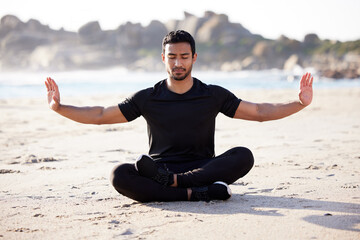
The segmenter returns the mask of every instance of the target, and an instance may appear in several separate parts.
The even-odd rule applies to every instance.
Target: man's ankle
[[[173,174],[173,184],[170,185],[170,187],[178,187],[177,178],[177,174]]]
[[[192,200],[191,199],[192,192],[191,188],[187,188],[187,193],[188,201]]]

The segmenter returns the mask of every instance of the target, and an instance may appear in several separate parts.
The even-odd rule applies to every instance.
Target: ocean
[[[153,86],[159,81],[167,77],[166,72],[133,72],[122,69],[106,69],[108,70],[53,72],[4,72],[0,73],[0,99],[23,98],[32,98],[43,97],[47,94],[44,82],[47,76],[52,77],[59,85],[61,96],[84,96],[108,94],[125,94],[135,92],[141,89]],[[230,72],[208,71],[198,71],[194,70],[192,74],[195,77],[206,83],[220,85],[232,91],[251,89],[297,89],[299,84],[300,75],[293,72],[287,72],[280,70],[246,71]],[[318,77],[315,73],[314,89],[327,88],[360,88],[360,79],[346,79],[334,80]]]

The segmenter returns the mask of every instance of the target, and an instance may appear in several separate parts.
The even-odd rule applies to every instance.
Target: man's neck
[[[190,90],[192,87],[194,82],[192,77],[190,76],[189,76],[185,79],[180,81],[172,79],[171,77],[168,77],[166,81],[167,87],[169,90],[175,93],[179,94],[183,94]]]

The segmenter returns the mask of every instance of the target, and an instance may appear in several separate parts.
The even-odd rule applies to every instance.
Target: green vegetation
[[[334,54],[338,57],[344,56],[345,54],[349,52],[353,52],[359,54],[360,54],[360,40],[355,41],[343,42],[326,40],[322,42],[322,43],[319,47],[314,50],[314,53],[319,54]]]

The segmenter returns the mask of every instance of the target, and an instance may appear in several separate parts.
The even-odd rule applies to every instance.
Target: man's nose
[[[182,64],[182,63],[181,59],[177,58],[176,60],[175,58],[175,66],[181,66]]]

